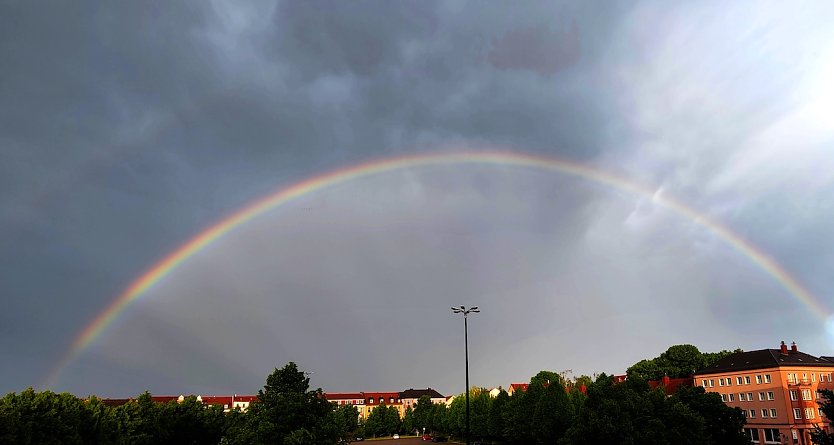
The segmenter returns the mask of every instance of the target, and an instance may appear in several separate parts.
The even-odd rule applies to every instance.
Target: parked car
[[[394,434],[393,437],[393,439],[398,439],[401,437],[397,434]]]
[[[448,438],[444,436],[436,436],[432,437],[432,442],[447,442]]]
[[[432,440],[432,436],[429,434],[423,434],[422,436],[422,440],[424,441],[428,441]]]
[[[356,437],[352,440],[355,441],[364,441],[364,438],[362,437]]]

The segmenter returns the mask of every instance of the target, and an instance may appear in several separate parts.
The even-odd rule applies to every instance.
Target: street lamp
[[[462,313],[464,317],[465,327],[465,350],[466,390],[465,394],[466,412],[466,444],[470,445],[470,422],[469,399],[469,383],[468,360],[468,326],[467,321],[469,313],[478,313],[480,312],[477,306],[471,307],[470,309],[466,309],[464,305],[459,307],[450,307],[454,314]]]

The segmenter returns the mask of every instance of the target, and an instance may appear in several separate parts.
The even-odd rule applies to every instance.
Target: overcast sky
[[[784,267],[830,312],[834,306],[834,2],[778,2],[246,2],[5,2],[0,5],[0,363],[0,393],[38,387],[69,349],[74,338],[127,286],[178,246],[251,201],[315,175],[372,160],[407,154],[498,148],[577,162],[634,180],[686,204],[727,227]],[[834,324],[802,304],[776,280],[704,226],[643,197],[575,177],[508,166],[448,165],[398,170],[342,183],[268,212],[201,251],[135,302],[61,373],[50,389],[98,395],[255,393],[273,368],[295,360],[324,391],[388,391],[431,386],[446,394],[463,392],[463,319],[450,313],[450,305],[479,305],[483,311],[469,319],[471,384],[489,387],[527,380],[539,370],[621,373],[638,360],[655,356],[672,344],[691,343],[703,350],[776,348],[783,339],[814,355],[834,355]]]

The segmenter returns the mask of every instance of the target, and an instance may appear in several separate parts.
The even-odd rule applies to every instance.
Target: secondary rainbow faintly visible
[[[248,205],[205,230],[175,250],[132,283],[78,335],[67,353],[48,376],[43,386],[48,387],[54,383],[68,364],[96,339],[130,304],[155,284],[175,270],[178,266],[228,232],[262,214],[297,198],[333,185],[363,177],[399,169],[436,165],[475,164],[488,164],[545,170],[575,176],[639,195],[652,198],[653,202],[676,212],[709,230],[745,256],[772,277],[789,293],[825,321],[828,312],[813,295],[772,258],[718,222],[682,203],[634,181],[579,163],[535,155],[504,151],[465,151],[413,155],[381,159],[337,170],[307,179],[273,193]]]

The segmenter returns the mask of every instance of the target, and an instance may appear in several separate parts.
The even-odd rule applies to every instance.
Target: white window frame
[[[759,392],[759,401],[765,401],[765,393],[763,392]]]
[[[802,419],[801,414],[801,409],[799,408],[794,408],[793,411],[795,420],[800,420]]]
[[[775,395],[773,391],[768,391],[767,394],[767,400],[773,401],[774,399],[775,401]]]
[[[764,375],[765,383],[771,383],[771,378],[770,374],[766,374]]]
[[[744,376],[744,380],[746,385],[747,385],[751,384],[751,380],[749,374],[748,376]]]
[[[772,418],[776,418],[777,416],[777,410],[776,408],[772,408],[771,407],[770,412]]]
[[[765,443],[780,443],[781,439],[779,429],[775,428],[764,428],[765,433],[764,436]],[[768,436],[771,436],[769,441]]]
[[[752,402],[754,401],[753,394],[754,393],[751,392],[747,393],[748,399],[748,401]]]
[[[742,385],[743,383],[743,378],[740,376],[739,375],[736,379],[737,381],[737,385]]]
[[[806,419],[813,419],[817,416],[815,416],[814,408],[807,407],[809,408],[805,408],[805,415]]]
[[[756,410],[754,409],[750,409],[749,412],[749,418],[754,419],[756,418]]]
[[[734,393],[729,393],[729,401],[734,403],[735,399]]]
[[[798,397],[798,392],[795,390],[789,390],[790,400],[793,401],[797,401],[799,396]]]
[[[739,393],[739,401],[742,402],[746,401],[746,394],[744,393]]]
[[[762,376],[760,375],[756,375],[756,384],[762,384]]]

